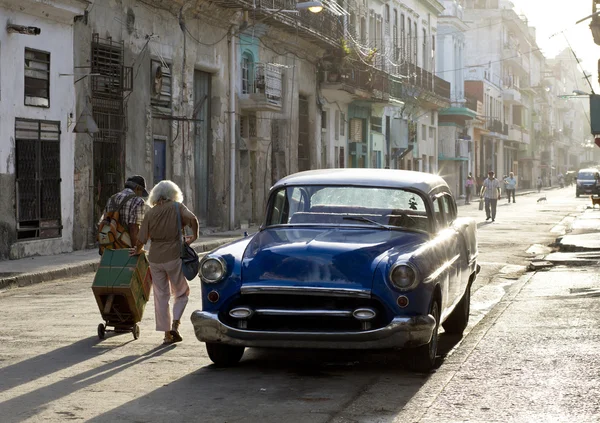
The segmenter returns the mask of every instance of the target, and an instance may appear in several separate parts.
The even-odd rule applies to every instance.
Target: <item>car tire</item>
[[[219,367],[229,367],[239,363],[244,353],[245,347],[227,345],[218,343],[206,343],[206,349],[209,357],[214,364]]]
[[[456,307],[443,324],[443,327],[446,333],[452,335],[462,335],[468,324],[470,312],[470,292],[471,286],[469,284],[462,298]]]
[[[579,198],[580,196],[580,194],[577,190],[576,192],[576,197]]]
[[[411,370],[421,372],[429,372],[435,368],[438,346],[438,335],[440,323],[440,307],[437,299],[434,299],[430,307],[429,313],[433,316],[436,321],[431,340],[426,344],[420,346],[409,350],[409,366]]]

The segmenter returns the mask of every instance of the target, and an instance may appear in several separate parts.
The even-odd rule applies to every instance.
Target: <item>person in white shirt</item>
[[[486,221],[490,220],[495,221],[497,204],[498,201],[501,197],[501,189],[499,180],[495,178],[493,171],[488,171],[488,178],[484,180],[480,195],[485,201]]]

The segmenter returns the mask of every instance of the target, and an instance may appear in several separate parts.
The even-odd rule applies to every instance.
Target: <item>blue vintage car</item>
[[[302,172],[283,178],[271,188],[264,222],[257,233],[213,251],[201,260],[203,310],[194,311],[191,318],[198,340],[205,342],[209,357],[217,365],[232,365],[240,360],[246,347],[365,349],[408,348],[407,363],[417,370],[430,370],[435,364],[440,324],[448,333],[461,335],[468,323],[470,307],[470,289],[478,274],[476,228],[473,218],[458,218],[456,203],[445,181],[439,176],[419,172],[376,169],[330,169]]]

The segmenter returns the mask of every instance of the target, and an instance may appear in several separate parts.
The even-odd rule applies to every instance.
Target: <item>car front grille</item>
[[[220,313],[220,318],[224,323],[236,328],[259,331],[294,332],[356,332],[381,328],[385,326],[390,322],[381,303],[375,299],[367,298],[326,297],[318,296],[279,294],[254,294],[250,295],[242,295],[229,304],[227,308]],[[249,317],[237,318],[230,315],[232,310],[250,313]]]

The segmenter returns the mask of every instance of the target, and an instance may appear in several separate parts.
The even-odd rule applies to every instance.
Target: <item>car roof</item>
[[[585,169],[581,169],[577,172],[582,173],[580,172],[590,173],[594,173],[598,172],[598,169],[594,168],[583,168]]]
[[[365,169],[347,168],[341,169],[338,168],[334,169],[325,169],[306,171],[293,174],[283,178],[276,183],[272,189],[276,189],[283,186],[296,185],[331,185],[354,186],[373,186],[391,188],[409,188],[418,190],[427,193],[439,187],[444,187],[449,192],[448,186],[443,178],[437,175],[422,172],[390,169]]]

